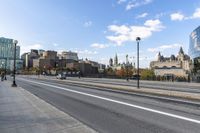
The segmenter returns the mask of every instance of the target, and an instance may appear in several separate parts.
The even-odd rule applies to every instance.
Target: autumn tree
[[[146,80],[153,80],[155,77],[154,71],[149,69],[145,69],[141,71],[141,79]]]
[[[126,76],[126,70],[123,68],[119,69],[121,70],[116,70],[116,76],[122,78]]]

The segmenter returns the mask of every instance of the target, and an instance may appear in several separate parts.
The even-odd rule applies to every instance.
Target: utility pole
[[[137,88],[139,89],[140,88],[139,83],[140,78],[139,73],[139,43],[141,39],[142,38],[138,37],[136,38],[137,44]]]

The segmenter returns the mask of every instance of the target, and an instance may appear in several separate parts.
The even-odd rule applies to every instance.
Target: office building
[[[200,26],[196,28],[190,35],[190,39],[189,48],[188,52],[190,57],[191,57],[191,66],[190,64],[191,74],[192,80],[199,82],[200,82]]]
[[[58,67],[59,61],[58,62],[57,52],[55,51],[51,51],[49,50],[42,53],[44,54],[40,57],[35,59],[33,59],[33,66],[31,67],[35,68],[46,69],[48,70]]]
[[[6,65],[6,66],[7,69],[12,70],[10,69],[12,64],[13,63],[11,63],[14,58],[14,48],[13,39],[3,38],[5,37],[0,37],[0,67],[4,67],[5,69],[5,66],[2,65]],[[20,60],[20,50],[20,46],[16,46],[16,60]],[[16,69],[17,68],[21,69],[20,66],[17,66],[19,64],[16,64]],[[20,62],[22,61],[18,61]]]
[[[78,57],[77,53],[69,51],[63,51],[61,54],[61,58],[66,59],[71,59],[77,61],[78,61]]]
[[[56,51],[52,51],[48,50],[48,51],[43,52],[43,54],[42,58],[45,59],[50,59],[54,60],[57,59],[57,52]]]
[[[39,57],[38,50],[31,49],[31,52],[28,52],[21,55],[21,59],[23,60],[23,67],[27,69],[34,67],[33,66],[33,59],[38,59]]]

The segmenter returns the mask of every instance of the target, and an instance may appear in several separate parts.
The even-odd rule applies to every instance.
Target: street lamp
[[[5,58],[5,78],[3,79],[7,80],[6,76],[7,72],[7,58]]]
[[[129,81],[128,72],[128,64],[129,66],[128,57],[128,53],[126,56],[126,62],[125,66],[126,72],[126,80]]]
[[[17,87],[15,80],[16,66],[16,46],[18,42],[17,40],[13,40],[14,48],[14,58],[13,71],[13,82],[12,87]]]
[[[5,57],[5,62],[2,62],[2,67],[1,65],[2,69],[4,65],[4,80],[7,80],[6,75],[6,65],[7,59]]]
[[[139,88],[139,77],[140,79],[139,74],[139,43],[141,39],[140,37],[136,37],[137,45],[137,88]]]
[[[128,68],[128,64],[127,63],[125,64],[126,70],[126,80],[129,81],[129,75]]]

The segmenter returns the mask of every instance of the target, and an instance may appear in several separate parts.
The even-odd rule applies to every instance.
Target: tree
[[[119,69],[121,70],[116,70],[116,74],[115,72],[116,76],[117,76],[121,78],[126,77],[126,70],[123,68]]]
[[[145,69],[141,71],[141,79],[146,80],[150,80],[154,79],[155,75],[153,70],[147,69]]]
[[[106,69],[105,72],[107,75],[115,75],[115,71],[111,68],[110,67]]]

